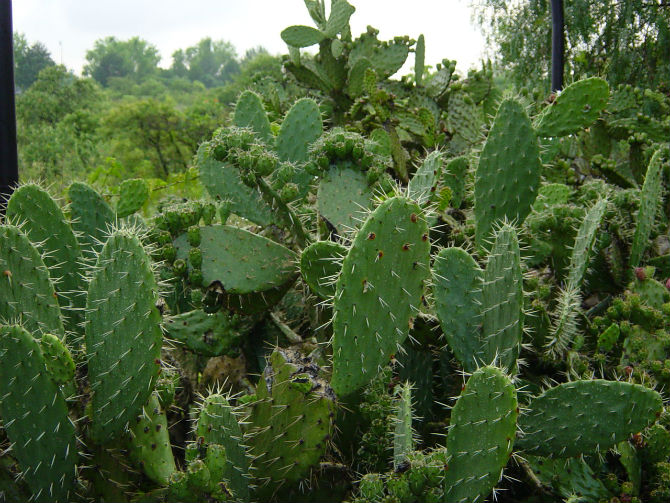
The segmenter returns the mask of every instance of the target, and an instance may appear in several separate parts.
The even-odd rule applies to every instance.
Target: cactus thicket
[[[129,178],[114,188],[74,181],[66,190],[66,203],[36,182],[18,186],[0,223],[0,501],[239,502],[310,501],[380,503],[519,501],[666,502],[670,493],[670,413],[663,399],[670,384],[670,209],[667,188],[670,99],[663,93],[624,86],[612,89],[599,77],[577,81],[545,101],[502,93],[491,63],[462,75],[451,60],[428,67],[425,36],[399,36],[383,42],[373,26],[358,36],[350,30],[355,8],[346,0],[305,0],[313,26],[292,25],[280,33],[288,48],[281,78],[252,79],[223,124],[199,148],[194,159],[204,197],[164,196],[146,180]],[[408,61],[414,64],[410,75],[396,77]]]

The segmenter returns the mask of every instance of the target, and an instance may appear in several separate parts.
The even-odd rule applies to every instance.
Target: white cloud
[[[85,52],[94,46],[95,40],[111,35],[123,39],[138,35],[158,47],[163,57],[162,66],[169,66],[173,51],[193,45],[206,36],[233,42],[240,55],[253,46],[264,45],[271,53],[286,53],[286,48],[279,35],[282,29],[293,24],[313,25],[301,0],[124,0],[14,0],[14,30],[25,33],[30,41],[41,41],[48,47],[55,61],[63,63],[79,72],[85,63]],[[395,36],[406,35],[416,39],[422,32],[426,39],[426,63],[433,66],[443,58],[456,59],[462,72],[478,64],[484,49],[484,40],[470,20],[470,10],[463,0],[349,0],[358,9],[352,18],[352,33],[356,35],[365,30],[368,24],[380,29],[380,38],[389,39]]]

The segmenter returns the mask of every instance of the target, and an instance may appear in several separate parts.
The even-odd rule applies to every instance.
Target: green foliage
[[[157,48],[139,37],[133,37],[126,41],[117,40],[114,36],[97,40],[93,49],[87,51],[86,56],[87,63],[83,70],[84,74],[93,78],[103,86],[107,86],[112,78],[119,77],[129,77],[136,80],[143,79],[150,75],[157,73],[160,56]]]
[[[40,42],[29,43],[25,35],[20,33],[14,33],[13,37],[14,77],[16,88],[20,90],[27,90],[37,79],[38,75],[42,69],[50,66],[54,66],[55,64],[47,48]]]

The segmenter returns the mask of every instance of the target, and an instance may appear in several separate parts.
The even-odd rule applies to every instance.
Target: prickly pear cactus
[[[495,485],[502,478],[502,471],[511,456],[514,443],[518,410],[516,390],[509,377],[497,367],[482,367],[471,375],[451,412],[450,428],[447,438],[447,452],[449,456],[449,468],[444,475],[445,496],[447,501],[462,502],[478,501],[488,496]]]
[[[295,351],[276,349],[272,354],[256,389],[256,401],[252,404],[249,418],[250,426],[250,452],[255,459],[254,463],[259,484],[257,495],[264,499],[276,492],[286,483],[289,490],[294,483],[307,478],[325,454],[331,442],[335,405],[335,396],[329,385],[320,375],[320,367]]]
[[[59,387],[51,378],[47,370],[43,354],[38,343],[26,329],[18,325],[0,326],[0,380],[3,384],[3,393],[0,397],[0,412],[3,422],[3,428],[13,446],[12,453],[18,461],[22,476],[32,492],[31,500],[39,502],[69,502],[74,496],[76,470],[75,466],[78,460],[78,451],[74,425],[68,416],[67,406]]]
[[[20,319],[27,329],[34,333],[37,338],[39,334],[51,333],[63,339],[65,333],[56,294],[50,279],[48,270],[39,253],[20,228],[10,225],[0,225],[0,281],[3,293],[0,299],[0,318],[8,321]]]
[[[398,349],[407,336],[413,320],[419,312],[425,285],[429,277],[430,245],[425,217],[417,204],[400,195],[386,200],[371,214],[358,232],[348,253],[343,262],[342,271],[337,283],[334,304],[333,327],[333,369],[332,386],[338,395],[346,396],[367,384]]]
[[[169,317],[165,322],[165,327],[168,337],[182,344],[192,352],[206,356],[218,356],[225,355],[236,356],[239,352],[240,339],[245,333],[243,324],[238,315],[231,315],[225,312],[207,313],[201,310],[194,310]]]
[[[605,450],[651,424],[660,414],[663,408],[661,397],[658,393],[641,385],[596,379],[598,380],[569,382],[548,389],[529,403],[528,412],[519,417],[519,427],[523,433],[517,442],[519,448],[535,455],[554,457],[573,457],[585,453],[592,453]]]
[[[316,294],[325,299],[334,297],[336,280],[341,268],[341,262],[348,251],[343,245],[330,241],[318,241],[313,243],[303,250],[300,261],[300,268],[303,279]]]
[[[99,254],[89,284],[86,311],[85,339],[89,378],[92,394],[92,436],[99,442],[108,441],[119,435],[127,425],[134,421],[149,398],[160,369],[160,352],[162,343],[161,318],[156,306],[158,289],[149,258],[139,238],[128,230],[120,229],[112,234]]]
[[[124,218],[138,211],[145,203],[149,196],[149,186],[145,179],[130,179],[122,182],[119,188],[119,198],[116,210],[118,218]]]
[[[103,197],[93,188],[83,182],[73,182],[68,189],[69,207],[71,225],[77,236],[84,258],[92,258],[94,252],[98,252],[104,243],[107,232],[115,222],[115,213]]]
[[[512,99],[506,99],[501,103],[480,156],[475,178],[475,201],[476,241],[478,247],[484,247],[491,234],[495,222],[504,219],[521,224],[530,211],[539,189],[541,169],[538,141],[535,132],[523,106],[519,102]]]

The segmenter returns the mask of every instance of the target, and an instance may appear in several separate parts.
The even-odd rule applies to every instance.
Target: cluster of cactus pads
[[[0,235],[0,500],[48,502],[344,501],[370,503],[521,501],[660,502],[670,499],[670,418],[661,393],[670,382],[670,262],[668,177],[668,99],[622,87],[613,92],[597,77],[573,83],[550,104],[534,109],[515,97],[501,98],[485,71],[459,81],[448,61],[432,74],[423,67],[424,38],[379,43],[373,29],[353,41],[348,22],[355,9],[345,0],[334,0],[328,17],[321,0],[305,3],[318,27],[290,26],[281,35],[290,46],[289,75],[308,88],[278,124],[270,122],[262,96],[247,90],[240,95],[231,121],[200,147],[196,160],[206,200],[163,200],[155,212],[147,214],[148,185],[140,179],[123,182],[113,205],[84,182],[70,185],[65,205],[37,183],[21,184],[8,201]],[[412,50],[417,58],[413,77],[390,80]],[[298,49],[317,44],[320,52],[313,59]],[[648,121],[631,111],[650,109]]]

